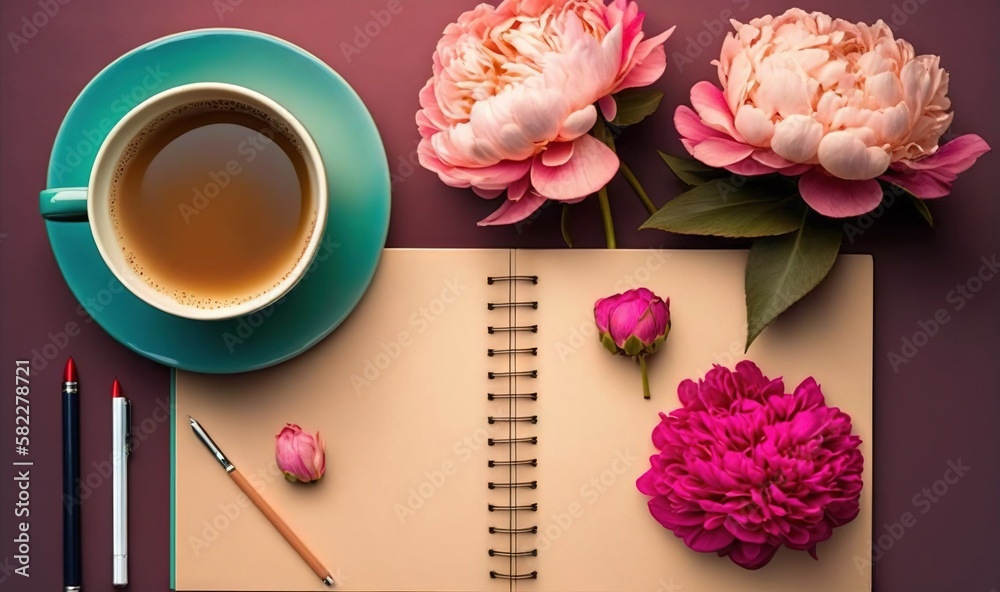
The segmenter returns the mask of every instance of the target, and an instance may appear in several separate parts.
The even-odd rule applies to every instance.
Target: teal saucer
[[[142,355],[169,366],[198,372],[227,373],[248,371],[274,365],[302,353],[334,330],[359,302],[373,276],[386,239],[390,207],[390,182],[386,156],[374,121],[359,97],[337,73],[308,52],[283,40],[257,32],[232,29],[204,29],[164,37],[129,52],[100,72],[73,103],[58,133],[49,163],[47,188],[86,187],[96,152],[112,126],[131,108],[153,94],[184,84],[208,81],[232,83],[261,92],[284,106],[307,128],[320,149],[327,171],[330,198],[326,234],[308,273],[288,295],[264,310],[232,320],[204,322],[175,317],[145,304],[123,287],[103,262],[86,221],[45,220],[50,242],[60,269],[74,295],[95,321],[117,340]]]

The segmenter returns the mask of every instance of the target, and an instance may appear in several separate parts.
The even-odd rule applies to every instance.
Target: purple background
[[[83,386],[82,464],[85,477],[109,458],[110,413],[102,398],[116,375],[135,404],[136,430],[146,435],[131,463],[131,589],[143,592],[168,588],[169,430],[154,408],[168,400],[169,371],[132,353],[79,313],[50,251],[35,197],[44,184],[49,151],[60,121],[78,92],[108,61],[149,40],[186,29],[223,26],[256,29],[288,39],[319,56],[344,75],[367,103],[384,137],[396,184],[389,247],[561,247],[557,208],[548,208],[527,226],[481,229],[474,224],[495,207],[468,192],[447,188],[432,175],[405,162],[415,158],[417,94],[430,72],[430,56],[444,25],[477,3],[471,0],[400,0],[403,11],[381,27],[370,12],[384,10],[390,2],[191,0],[156,3],[121,0],[47,0],[59,10],[22,45],[11,40],[46,0],[3,0],[2,9],[2,174],[0,178],[0,263],[3,395],[0,399],[0,580],[5,590],[54,590],[61,586],[60,433],[59,380],[66,355],[77,358]],[[948,293],[977,274],[982,260],[1000,254],[1000,214],[996,178],[1000,159],[994,151],[956,184],[953,195],[930,205],[937,222],[932,232],[906,205],[893,207],[845,250],[874,254],[876,263],[875,418],[875,537],[910,511],[917,520],[879,556],[874,569],[876,591],[1000,590],[1000,478],[1000,397],[1000,280],[988,281],[959,311]],[[958,109],[953,133],[981,133],[993,146],[1000,146],[996,71],[998,6],[995,0],[811,0],[800,6],[855,20],[886,19],[922,53],[940,53],[952,79],[950,95]],[[720,17],[744,19],[788,8],[787,0],[716,0],[712,2],[644,0],[649,33],[680,25],[667,47],[669,70],[657,86],[667,93],[661,112],[624,137],[622,153],[660,205],[680,191],[653,149],[682,154],[670,116],[696,80],[715,77],[709,62],[719,50]],[[64,346],[55,360],[32,371],[30,581],[12,574],[15,485],[12,479],[15,360],[29,358],[51,343]],[[110,479],[94,477],[94,493],[84,502],[84,590],[111,590]],[[610,188],[621,247],[732,247],[729,242],[636,231],[645,211],[620,181]],[[950,318],[910,361],[894,369],[888,357],[942,308]],[[572,210],[578,246],[603,246],[596,201],[590,200]],[[934,502],[925,506],[923,490],[944,477],[949,460],[972,468]],[[344,53],[345,45],[357,43],[361,52]],[[74,336],[62,339],[69,322]],[[367,26],[372,38],[358,35]]]

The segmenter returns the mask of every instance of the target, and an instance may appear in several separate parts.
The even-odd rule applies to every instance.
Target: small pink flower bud
[[[669,304],[669,298],[665,301],[646,288],[639,288],[597,300],[594,308],[595,322],[598,329],[601,342],[611,353],[631,357],[639,363],[642,372],[644,397],[650,398],[645,357],[655,352],[665,340],[671,326]]]
[[[313,435],[301,429],[297,424],[287,424],[276,437],[276,445],[275,456],[278,467],[284,474],[286,479],[292,482],[313,482],[318,480],[325,474],[325,446],[322,438],[318,432]]]

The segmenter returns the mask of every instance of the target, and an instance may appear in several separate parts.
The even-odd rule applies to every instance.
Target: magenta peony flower
[[[278,467],[289,481],[312,482],[317,481],[325,474],[325,444],[318,431],[315,435],[310,434],[294,424],[287,424],[276,437],[276,449],[275,456]]]
[[[669,304],[669,298],[665,301],[646,288],[638,288],[598,300],[594,307],[595,322],[599,331],[602,344],[613,354],[628,356],[636,360],[640,365],[643,383],[644,397],[649,400],[650,394],[645,358],[655,352],[665,340],[671,328]]]
[[[677,388],[682,407],[662,417],[651,438],[659,453],[650,457],[651,468],[636,481],[639,491],[652,497],[647,504],[653,517],[697,552],[715,552],[750,570],[766,565],[782,545],[798,550],[808,550],[815,559],[817,544],[831,537],[833,528],[848,523],[858,515],[863,463],[859,437],[851,435],[851,418],[836,408],[826,407],[820,387],[812,377],[805,380],[789,395],[780,379],[767,379],[753,362],[743,361],[733,371],[717,365],[698,383],[686,379]]]
[[[450,186],[474,189],[482,198],[493,199],[507,192],[501,208],[478,224],[490,225],[515,223],[529,216],[548,199],[574,204],[605,186],[619,168],[618,156],[604,144],[589,134],[597,119],[596,102],[607,119],[614,118],[617,107],[612,95],[622,90],[649,85],[663,74],[667,60],[662,45],[672,30],[646,40],[642,28],[644,17],[633,0],[612,0],[606,6],[604,0],[504,0],[497,8],[484,3],[461,15],[456,23],[448,25],[434,55],[433,75],[420,93],[421,109],[415,117],[422,138],[418,150],[420,162]]]
[[[680,105],[675,114],[675,125],[691,155],[707,165],[742,175],[778,174],[799,176],[798,191],[812,210],[829,217],[847,217],[865,214],[878,206],[884,196],[878,178],[904,188],[921,199],[938,198],[950,193],[952,182],[990,148],[981,137],[969,134],[939,147],[939,140],[954,119],[948,94],[949,74],[941,68],[938,55],[916,55],[911,44],[895,37],[889,26],[881,20],[872,25],[856,23],[794,8],[777,17],[767,16],[743,24],[733,21],[736,34],[728,33],[717,64],[722,90],[704,80],[691,89],[693,109]]]

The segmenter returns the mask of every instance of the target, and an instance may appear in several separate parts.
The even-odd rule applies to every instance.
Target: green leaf
[[[663,98],[663,92],[652,90],[629,89],[620,92],[614,96],[617,106],[617,115],[611,122],[614,126],[625,127],[637,124],[657,110]]]
[[[634,335],[631,335],[625,342],[622,348],[628,356],[637,356],[645,347],[642,341]]]
[[[567,247],[572,248],[573,244],[572,237],[571,237],[569,224],[570,220],[570,204],[563,204],[561,215],[560,227],[562,236]]]
[[[932,215],[924,200],[921,199],[907,192],[910,201],[919,214],[925,219],[929,226],[933,227],[934,223]]]
[[[728,171],[707,166],[697,160],[672,156],[659,151],[660,156],[676,176],[685,183],[691,186],[698,186],[703,185],[715,179],[721,178],[729,175]]]
[[[751,249],[746,268],[745,282],[748,330],[746,350],[764,329],[782,313],[812,290],[827,276],[837,257],[842,239],[842,229],[836,225],[821,225],[805,219],[797,232],[785,236],[756,240]]]
[[[603,345],[610,353],[614,354],[618,354],[619,351],[617,345],[614,340],[609,334],[606,333],[601,336],[601,341]]]
[[[883,182],[885,191],[892,194],[895,197],[902,196],[909,200],[912,205],[926,222],[932,227],[934,226],[933,218],[929,209],[925,201],[919,198],[906,189],[893,183]]]
[[[801,215],[796,209],[798,202],[786,199],[785,192],[780,188],[746,184],[737,188],[727,179],[718,179],[694,188],[670,201],[642,225],[641,229],[652,228],[683,234],[720,236],[732,238],[774,236],[793,232],[801,226]]]
[[[613,134],[612,133],[602,116],[598,115],[594,125],[590,131],[593,136],[609,147],[612,151],[616,152]]]

